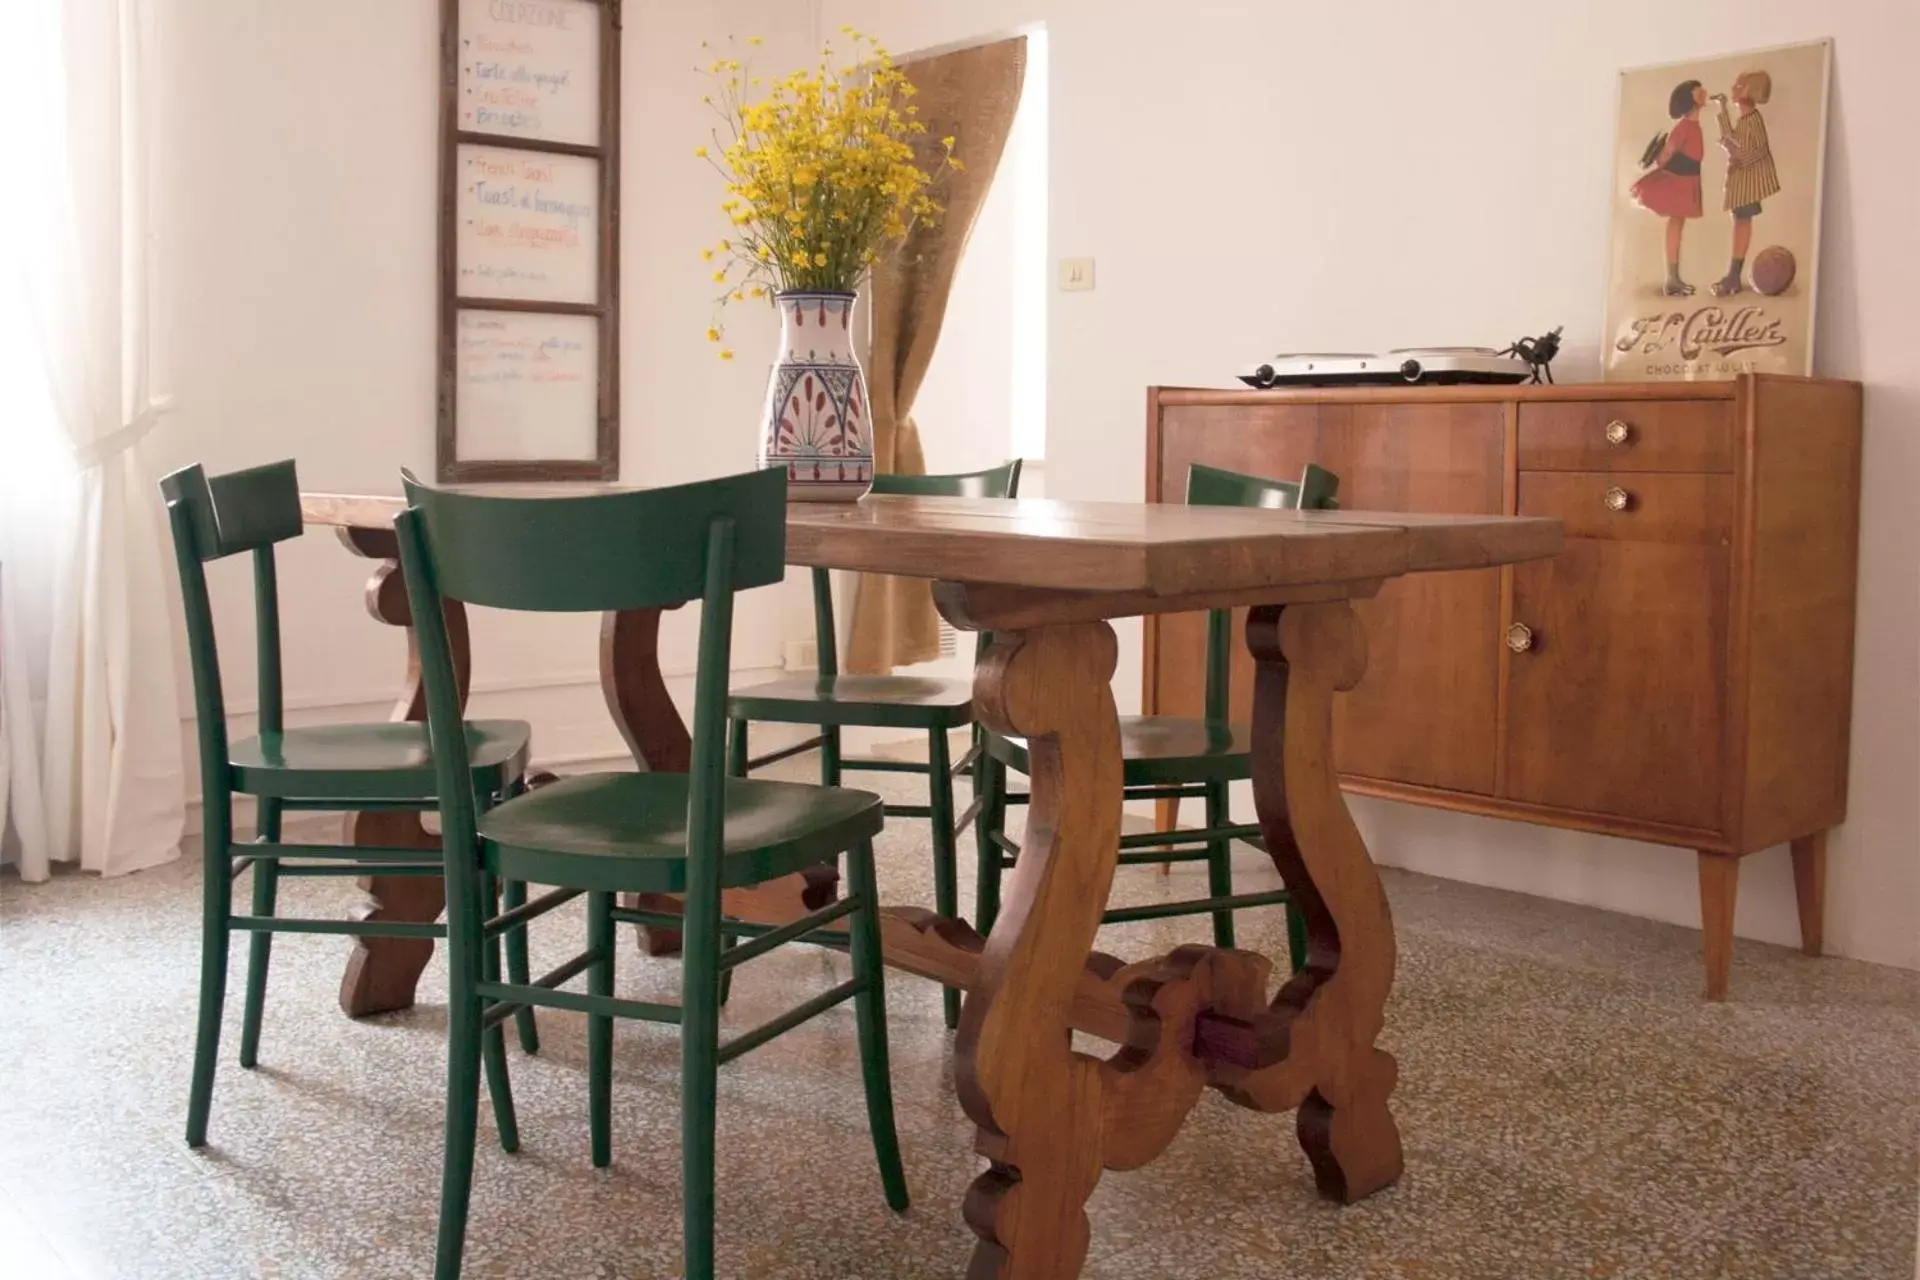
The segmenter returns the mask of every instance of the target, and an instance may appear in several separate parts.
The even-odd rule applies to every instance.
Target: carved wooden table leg
[[[959,1095],[966,1111],[979,1127],[976,1148],[991,1161],[967,1196],[966,1216],[979,1238],[968,1275],[974,1280],[1050,1280],[1077,1275],[1090,1245],[1084,1205],[1102,1173],[1102,1063],[1070,1048],[1070,1011],[1113,878],[1121,807],[1121,775],[1117,720],[1109,684],[1116,660],[1115,636],[1105,621],[998,633],[976,672],[975,691],[981,718],[990,729],[1028,738],[1032,762],[1028,838],[1005,891],[1005,905],[982,955],[964,1008],[957,1041]]]
[[[1388,905],[1377,873],[1340,792],[1332,757],[1332,695],[1358,684],[1366,665],[1365,633],[1349,602],[1257,607],[1248,618],[1247,637],[1255,662],[1253,772],[1257,813],[1270,853],[1305,917],[1309,936],[1308,964],[1275,997],[1267,1041],[1285,1046],[1266,1083],[1274,1090],[1262,1109],[1288,1105],[1300,1091],[1297,1130],[1323,1195],[1349,1204],[1397,1180],[1404,1166],[1399,1134],[1386,1102],[1398,1075],[1393,1057],[1375,1047],[1394,973],[1396,946]],[[1258,1106],[1263,1087],[1249,1078],[1237,1089],[1217,1072],[1229,1095]]]
[[[637,764],[648,771],[686,773],[691,763],[691,737],[667,687],[659,658],[659,631],[663,610],[655,608],[603,614],[600,648],[600,666],[603,692],[611,715]],[[828,865],[805,873],[803,886],[796,886],[795,917],[829,903],[837,892],[837,869]],[[676,931],[642,926],[638,930],[641,948],[650,956],[677,954],[681,937]],[[662,895],[628,895],[623,904],[664,912],[679,912],[678,899]]]
[[[433,942],[425,939],[365,938],[357,939],[341,982],[339,1001],[346,1014],[357,1017],[412,1007],[419,977],[432,957]],[[391,719],[425,721],[425,708],[417,646],[393,533],[386,529],[342,528],[341,539],[356,554],[383,561],[366,588],[369,613],[379,621],[406,629],[408,652],[407,678]],[[354,912],[361,919],[425,923],[435,920],[444,908],[444,884],[439,878],[374,876],[358,880],[370,903]],[[347,816],[345,838],[350,843],[419,848],[439,854],[439,837],[427,831],[418,812],[363,812]],[[463,706],[471,683],[469,635],[464,607],[451,599],[446,604],[447,631]]]
[[[659,659],[659,633],[662,611],[658,608],[604,613],[600,641],[600,668],[603,692],[610,714],[639,767],[648,771],[686,773],[690,765],[692,739],[668,691]],[[657,956],[676,954],[680,948],[680,935],[673,931],[642,926],[636,930],[643,952]],[[677,900],[648,896],[646,907],[653,910],[677,910]],[[639,895],[622,895],[623,906],[640,906]]]

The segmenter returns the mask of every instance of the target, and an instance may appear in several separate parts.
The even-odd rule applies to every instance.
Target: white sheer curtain
[[[184,778],[170,616],[163,584],[165,534],[141,443],[165,406],[150,393],[147,362],[147,102],[142,53],[148,34],[146,0],[12,0],[7,41],[0,42],[0,109],[18,126],[9,137],[16,195],[0,203],[0,416],[6,512],[1,517],[0,674],[10,732],[10,790],[21,875],[40,880],[57,860],[112,875],[175,858],[184,822]]]

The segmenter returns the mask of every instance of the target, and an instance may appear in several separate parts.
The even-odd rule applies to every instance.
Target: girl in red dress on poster
[[[1696,290],[1679,277],[1679,257],[1685,221],[1702,216],[1701,160],[1704,154],[1704,139],[1698,115],[1709,98],[1700,81],[1690,79],[1676,86],[1670,96],[1669,115],[1677,122],[1669,133],[1656,137],[1648,147],[1641,164],[1656,166],[1632,186],[1631,194],[1640,206],[1667,219],[1665,250],[1667,274],[1663,292],[1668,296],[1691,296]]]

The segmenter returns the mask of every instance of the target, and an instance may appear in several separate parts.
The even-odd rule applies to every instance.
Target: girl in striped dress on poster
[[[1771,77],[1763,69],[1743,72],[1733,84],[1730,95],[1740,114],[1737,122],[1730,118],[1727,105],[1728,95],[1713,95],[1718,105],[1719,141],[1728,158],[1723,206],[1734,219],[1731,259],[1727,275],[1712,285],[1713,294],[1726,297],[1743,291],[1743,273],[1751,239],[1753,218],[1762,211],[1762,201],[1780,192],[1780,185],[1763,118],[1756,107],[1770,101]]]

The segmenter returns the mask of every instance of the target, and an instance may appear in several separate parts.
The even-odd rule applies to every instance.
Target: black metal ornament
[[[1498,354],[1515,356],[1527,364],[1531,374],[1529,382],[1535,384],[1554,382],[1550,365],[1560,349],[1562,326],[1556,326],[1551,331],[1536,338],[1523,336]]]

